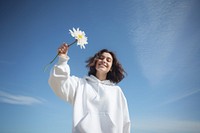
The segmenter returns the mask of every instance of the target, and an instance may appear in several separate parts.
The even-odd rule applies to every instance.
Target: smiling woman
[[[122,66],[117,59],[115,54],[112,52],[106,49],[103,49],[97,53],[92,57],[87,60],[86,62],[88,63],[87,66],[90,70],[88,73],[88,75],[95,75],[99,78],[106,80],[105,79],[111,80],[113,83],[117,83],[119,82],[124,78],[124,74],[125,72]],[[99,76],[101,76],[101,75],[103,76],[107,76],[103,78]],[[104,73],[103,75],[100,73]],[[108,69],[105,69],[106,68]]]
[[[55,65],[49,79],[49,83],[55,94],[64,100],[72,104],[74,113],[73,119],[73,133],[121,133],[130,133],[130,121],[128,108],[126,99],[120,87],[116,84],[120,82],[124,77],[125,72],[121,65],[117,59],[114,53],[106,49],[104,49],[98,52],[92,57],[89,58],[86,62],[89,69],[88,76],[81,78],[74,76],[70,76],[70,68],[67,63],[69,58],[66,54],[69,48],[67,44],[63,44],[58,50],[59,56],[59,60],[57,65]]]

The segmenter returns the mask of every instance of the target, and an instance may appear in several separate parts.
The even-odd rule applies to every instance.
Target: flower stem
[[[78,41],[77,40],[76,38],[75,41],[68,45],[68,47],[69,47]]]
[[[54,62],[54,61],[59,55],[59,51],[57,54],[50,63],[45,66],[44,71],[45,72],[49,66],[50,65]],[[77,40],[76,38],[75,41],[69,44],[68,47],[69,47],[78,41]]]
[[[59,53],[57,53],[57,54],[54,58],[50,63],[45,66],[44,71],[45,72],[49,66],[49,64],[50,66],[52,62],[53,63],[54,60],[58,57]]]

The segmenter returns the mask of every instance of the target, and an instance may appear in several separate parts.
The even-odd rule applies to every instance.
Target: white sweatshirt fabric
[[[75,133],[130,133],[130,128],[131,124],[130,121],[128,108],[126,99],[120,87],[114,84],[108,80],[101,81],[94,76],[87,76],[83,78],[79,78],[75,76],[70,76],[70,68],[67,63],[69,58],[59,57],[59,61],[53,68],[50,74],[49,80],[49,84],[57,96],[73,105],[73,127],[72,132]]]

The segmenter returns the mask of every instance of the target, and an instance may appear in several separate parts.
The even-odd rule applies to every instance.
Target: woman
[[[68,50],[68,44],[63,44],[58,50],[59,55],[59,59],[58,63],[54,67],[50,75],[49,83],[56,95],[73,105],[73,133],[130,133],[130,121],[127,103],[126,99],[120,87],[115,84],[119,83],[124,77],[124,70],[118,61],[114,53],[105,49],[100,51],[86,61],[87,65],[89,69],[88,76],[83,78],[79,78],[75,76],[70,76],[70,68],[67,63],[69,58],[66,54]]]

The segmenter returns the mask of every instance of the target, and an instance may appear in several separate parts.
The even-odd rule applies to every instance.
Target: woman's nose
[[[106,59],[105,58],[102,60],[104,64],[105,62],[106,64]]]

